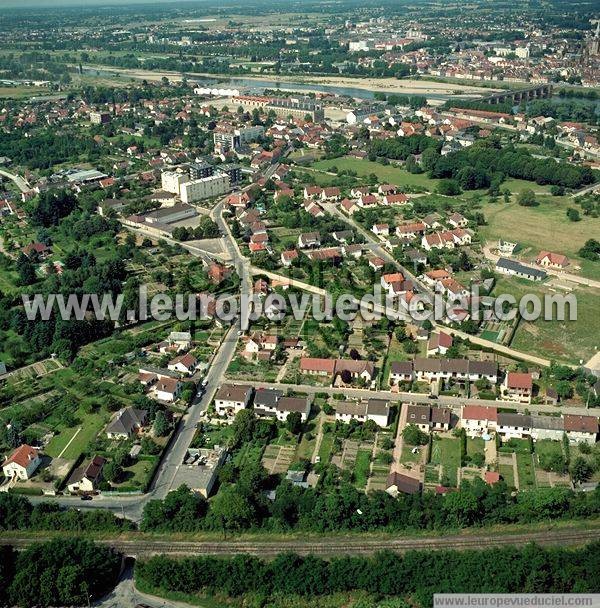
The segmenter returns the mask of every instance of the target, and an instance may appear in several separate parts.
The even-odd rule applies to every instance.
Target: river
[[[246,93],[262,93],[264,89],[278,89],[283,91],[318,92],[363,99],[374,99],[376,91],[355,87],[293,81],[282,81],[274,79],[259,77],[239,77],[219,76],[209,77],[192,73],[186,73],[186,77],[202,86],[242,89]],[[140,70],[136,70],[97,68],[93,66],[83,66],[82,71],[86,73],[103,77],[127,77],[142,80],[148,77]],[[429,100],[441,102],[453,96],[446,93],[427,91],[423,93],[409,90],[405,93],[389,90],[388,94],[423,95]],[[173,72],[157,72],[158,77],[164,75],[170,78],[176,77],[181,78],[182,74]],[[424,82],[424,88],[428,84]]]

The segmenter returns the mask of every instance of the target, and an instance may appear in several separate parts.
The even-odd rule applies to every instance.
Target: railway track
[[[326,538],[321,540],[257,541],[180,541],[145,539],[119,539],[97,540],[98,544],[107,545],[128,556],[137,557],[148,557],[161,554],[173,556],[219,555],[228,556],[244,553],[270,558],[284,552],[293,552],[303,555],[312,554],[326,557],[340,555],[370,555],[379,551],[388,550],[401,553],[412,550],[454,550],[483,549],[502,546],[517,546],[533,542],[542,546],[581,546],[593,541],[600,541],[600,528],[583,530],[554,530],[550,529],[529,533],[462,535],[455,534],[447,536],[386,539],[368,539]],[[8,538],[0,537],[0,544],[11,544],[18,548],[47,539],[43,538]]]

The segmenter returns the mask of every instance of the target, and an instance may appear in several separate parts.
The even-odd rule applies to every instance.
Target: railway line
[[[109,546],[129,557],[146,558],[156,555],[166,555],[176,557],[207,555],[219,556],[231,556],[241,554],[250,554],[265,558],[271,558],[283,552],[292,552],[304,555],[312,554],[327,557],[346,555],[362,556],[371,555],[384,549],[400,553],[413,550],[470,550],[504,546],[521,546],[528,543],[535,543],[541,546],[580,546],[595,541],[600,541],[600,528],[573,530],[554,530],[549,526],[547,529],[526,533],[455,534],[443,536],[428,536],[404,538],[360,538],[336,537],[313,540],[290,540],[266,541],[257,540],[247,541],[226,540],[220,541],[184,541],[142,538],[138,539],[107,539],[97,540],[98,544]],[[46,539],[40,537],[36,538],[0,537],[0,544],[11,544],[18,549]]]

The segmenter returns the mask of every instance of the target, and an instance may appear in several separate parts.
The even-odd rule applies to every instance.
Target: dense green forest
[[[28,608],[35,606],[59,606],[90,605],[90,601],[107,593],[116,583],[122,558],[112,550],[82,539],[66,540],[57,540],[34,544],[22,551],[16,553],[11,546],[0,546],[0,605]]]

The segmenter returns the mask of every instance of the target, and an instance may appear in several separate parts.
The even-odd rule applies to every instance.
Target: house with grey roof
[[[496,271],[507,275],[516,276],[530,280],[536,281],[540,281],[545,279],[547,275],[545,271],[535,268],[527,266],[515,260],[500,257],[496,264]]]
[[[106,434],[109,439],[128,439],[135,434],[146,425],[148,421],[146,410],[136,409],[132,407],[128,407],[118,411],[106,428]]]

